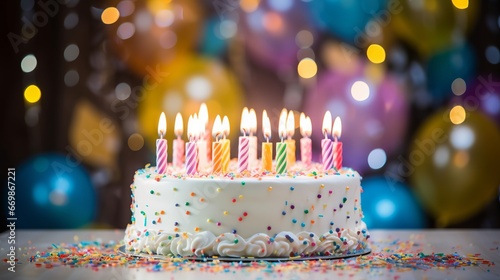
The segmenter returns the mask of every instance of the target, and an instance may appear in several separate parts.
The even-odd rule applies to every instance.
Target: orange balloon
[[[201,20],[203,16],[203,12],[198,2],[194,0],[180,0],[162,1],[158,0],[138,1],[124,1],[112,0],[109,6],[118,8],[121,12],[119,19],[108,26],[109,41],[112,47],[117,50],[120,57],[134,72],[140,76],[146,75],[159,66],[163,67],[170,64],[178,55],[194,51],[199,34]]]
[[[190,114],[198,113],[201,103],[205,102],[208,108],[209,116],[208,125],[210,129],[217,114],[222,116],[227,115],[231,124],[230,136],[238,136],[241,112],[243,108],[243,95],[241,87],[231,72],[217,59],[194,56],[184,56],[175,60],[172,65],[172,70],[162,82],[148,86],[144,86],[145,90],[143,99],[138,108],[138,116],[141,132],[146,136],[146,142],[150,145],[154,145],[154,139],[158,139],[158,122],[161,112],[165,112],[167,119],[167,128],[166,139],[174,139],[174,123],[175,117],[178,112],[182,113],[184,123],[183,134],[183,139],[187,140],[187,122]]]

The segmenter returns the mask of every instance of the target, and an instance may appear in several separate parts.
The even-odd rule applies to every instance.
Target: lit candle
[[[164,136],[166,132],[167,126],[165,114],[162,112],[159,119],[158,126],[158,133],[160,137],[161,138],[156,140],[156,157],[157,155],[156,161],[157,173],[160,174],[165,174],[167,169],[167,143],[166,139],[163,139]]]
[[[222,157],[221,161],[222,167],[222,173],[226,174],[227,173],[229,169],[230,155],[230,140],[226,138],[229,136],[230,128],[230,126],[229,121],[227,116],[224,116],[222,121],[222,125],[223,139],[221,140],[222,144]]]
[[[209,117],[207,105],[204,103],[202,103],[199,109],[198,116],[203,126],[204,136],[200,137],[203,138],[207,147],[206,148],[206,161],[209,162],[211,158],[211,147],[210,143],[211,143],[210,131],[208,127]]]
[[[198,135],[197,120],[192,116],[190,116],[188,122],[188,134],[189,142],[186,143],[186,164],[185,162],[186,173],[190,175],[195,174],[197,170],[198,154],[198,150],[196,144],[196,139]]]
[[[321,142],[322,152],[322,156],[323,170],[325,171],[331,169],[333,165],[333,144],[331,140],[327,137],[331,134],[332,123],[332,119],[330,111],[327,111],[324,116],[322,130],[325,137]]]
[[[238,172],[240,173],[248,169],[249,151],[249,139],[247,135],[249,131],[249,112],[246,106],[243,110],[241,120],[240,129],[243,135],[239,137],[238,154]]]
[[[178,168],[182,168],[184,161],[184,141],[182,140],[183,128],[183,119],[181,114],[177,113],[175,120],[174,133],[176,134],[177,138],[173,140],[173,165]]]
[[[341,169],[342,167],[342,159],[343,161],[342,154],[343,150],[342,146],[343,146],[342,142],[338,141],[339,137],[340,139],[342,129],[341,120],[339,117],[336,117],[333,126],[333,135],[334,139],[333,146],[333,166],[336,170],[337,171]]]
[[[286,137],[286,124],[287,114],[285,110],[284,109],[281,113],[279,120],[279,137],[281,138],[281,142],[278,142],[276,146],[276,173],[279,174],[283,174],[287,172],[287,145],[285,141],[284,143],[284,137]]]
[[[262,128],[264,137],[267,141],[262,143],[262,170],[268,172],[272,171],[272,156],[273,150],[272,152],[273,145],[269,141],[271,137],[271,125],[266,110],[263,111],[262,124]]]
[[[255,136],[255,135],[257,131],[257,119],[255,110],[252,107],[249,111],[249,130],[250,128],[249,139],[250,144],[249,153],[249,167],[254,168],[256,167],[257,163],[257,147],[258,143],[257,136]]]
[[[295,123],[294,114],[292,110],[290,110],[287,117],[286,124],[286,128],[287,140],[284,141],[287,145],[287,166],[291,167],[295,164],[296,160],[296,155],[295,157],[296,149],[296,142],[293,138],[295,131]],[[282,109],[285,110],[287,109]]]
[[[301,155],[301,160],[306,166],[310,166],[312,159],[312,142],[310,138],[312,131],[312,126],[310,118],[308,116],[306,117],[304,113],[301,113],[300,118],[300,130],[302,137],[300,141]]]
[[[219,115],[217,115],[214,122],[212,129],[212,134],[215,139],[215,140],[212,144],[212,172],[216,174],[218,174],[222,172],[222,145],[221,141],[219,141],[222,134],[222,123],[221,119]]]

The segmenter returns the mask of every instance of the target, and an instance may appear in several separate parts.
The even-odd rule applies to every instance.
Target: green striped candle
[[[287,144],[284,142],[278,142],[276,146],[276,173],[279,174],[283,174],[287,172]]]

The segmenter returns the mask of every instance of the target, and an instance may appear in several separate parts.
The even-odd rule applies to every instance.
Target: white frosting
[[[224,177],[211,176],[191,177],[180,175],[158,175],[152,168],[138,170],[131,185],[132,193],[132,223],[127,227],[125,239],[127,249],[139,252],[154,254],[181,256],[208,256],[215,255],[241,257],[260,257],[277,256],[281,257],[322,254],[344,254],[365,248],[368,235],[365,225],[362,221],[360,198],[361,187],[359,174],[351,169],[342,169],[340,173],[300,172],[277,176],[273,174],[261,176],[256,174],[237,177],[230,174]]]

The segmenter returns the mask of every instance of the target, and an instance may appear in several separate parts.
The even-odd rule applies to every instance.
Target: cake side
[[[359,174],[351,169],[343,169],[338,172],[300,174],[281,176],[272,175],[260,176],[227,177],[207,176],[195,178],[171,175],[158,176],[153,168],[140,169],[134,177],[134,182],[131,186],[132,192],[132,222],[127,228],[125,239],[127,249],[141,252],[187,256],[193,255],[248,256],[262,257],[269,256],[289,256],[319,254],[344,254],[365,248],[368,235],[365,225],[362,221],[362,212],[360,200],[361,187]]]

